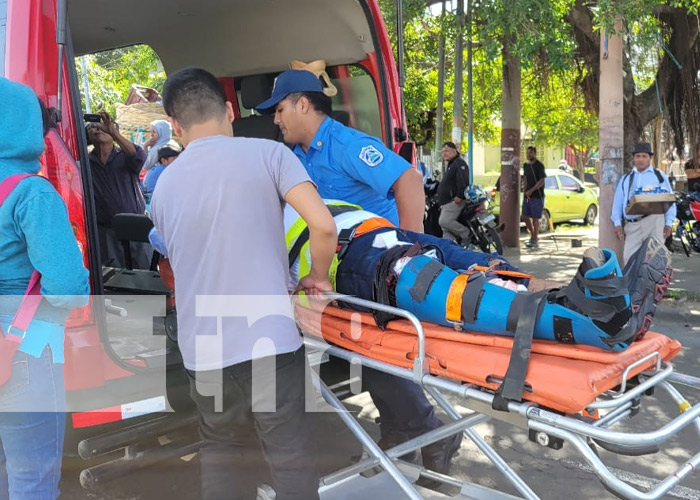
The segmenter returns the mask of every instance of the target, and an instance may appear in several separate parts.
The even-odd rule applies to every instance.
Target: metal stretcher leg
[[[680,413],[683,413],[688,410],[691,406],[687,399],[674,387],[670,383],[666,382],[662,382],[659,386],[667,391],[667,392],[674,400],[679,406]],[[696,418],[694,422],[700,436],[700,418]]]
[[[399,470],[389,457],[384,453],[360,425],[345,409],[341,403],[322,381],[319,381],[322,395],[325,400],[336,410],[338,414],[351,431],[361,442],[371,455],[377,459],[389,475],[393,478],[410,500],[422,500],[422,498],[413,486]]]
[[[467,428],[464,432],[504,476],[527,500],[538,500],[540,498],[504,460],[474,429]],[[454,420],[459,420],[461,416],[446,398],[436,389],[432,387],[423,387],[435,400],[440,407]]]
[[[487,421],[489,418],[483,415],[476,415],[463,418],[405,442],[384,452],[391,459],[397,458],[404,455],[409,452],[443,439],[448,436],[460,431]],[[341,470],[327,476],[322,479],[323,484],[329,485],[337,482],[370,469],[379,464],[378,458],[368,458]]]
[[[423,445],[418,442],[430,438],[431,442],[474,425],[491,416],[497,420],[567,441],[581,454],[607,489],[619,497],[629,499],[658,500],[700,466],[700,453],[696,454],[649,491],[640,491],[616,477],[600,459],[590,445],[590,440],[613,453],[632,456],[653,453],[658,445],[665,442],[689,425],[696,427],[700,435],[700,404],[691,405],[671,384],[681,384],[700,390],[700,378],[674,373],[672,364],[662,360],[660,353],[653,353],[627,367],[622,375],[622,383],[619,391],[610,391],[588,405],[588,410],[604,410],[608,413],[594,423],[558,413],[530,402],[508,402],[506,411],[494,411],[492,407],[494,395],[469,384],[458,383],[427,373],[428,364],[425,355],[425,332],[416,317],[409,312],[350,297],[349,302],[356,302],[360,306],[389,311],[409,320],[415,327],[418,343],[418,352],[412,370],[385,363],[309,337],[305,338],[307,346],[351,362],[361,361],[363,365],[406,379],[413,380],[429,391],[453,419],[460,417],[439,391],[445,391],[464,400],[467,405],[482,414],[460,419],[390,450],[388,456],[374,447],[366,445],[375,458],[352,467],[353,473],[372,467],[378,462],[382,465],[392,457],[398,456]],[[630,414],[638,399],[655,387],[666,390],[682,410],[680,415],[652,431],[636,433],[615,431],[608,428]],[[466,433],[527,499],[538,498],[502,460],[503,459],[471,429]],[[640,374],[639,383],[627,388],[631,371],[635,366],[656,359],[656,368]],[[361,428],[359,433],[353,430],[359,426],[350,416],[340,412],[349,427],[363,443],[369,438]],[[348,477],[348,468],[324,479],[323,484],[338,484]],[[336,400],[335,408],[341,410],[340,403]]]
[[[613,474],[588,445],[584,439],[571,432],[556,428],[549,428],[546,432],[551,435],[568,441],[580,452],[593,468],[596,474],[607,489],[621,498],[640,500],[656,500],[661,498],[674,487],[679,484],[682,479],[697,469],[700,464],[700,452],[694,456],[677,470],[658,483],[656,487],[648,492],[643,492],[622,481]]]

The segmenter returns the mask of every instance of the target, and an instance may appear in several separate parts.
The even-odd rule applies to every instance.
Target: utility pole
[[[437,112],[436,110],[436,131],[434,155],[440,165],[442,171],[441,150],[443,139],[444,109],[445,68],[445,43],[444,22],[446,14],[446,0],[442,0],[442,14],[440,22],[439,56],[438,79]]]
[[[468,104],[468,165],[469,165],[470,185],[474,183],[473,136],[474,125],[473,122],[473,71],[472,56],[473,52],[472,35],[472,0],[467,0],[467,29],[468,37],[467,56],[468,78],[468,94],[467,98]]]
[[[455,47],[455,65],[454,94],[452,140],[459,149],[462,141],[463,115],[463,48],[464,44],[463,35],[464,13],[464,0],[457,0],[457,10],[456,14],[457,26],[457,31]]]
[[[514,40],[510,37],[505,37],[503,44],[502,120],[501,147],[500,214],[499,218],[504,227],[501,236],[502,242],[509,247],[519,247],[520,225],[520,150],[521,102],[521,66],[519,56],[513,53]]]
[[[92,112],[91,103],[88,78],[86,61],[86,57],[84,54],[81,58],[81,65],[83,80],[83,92],[85,97],[86,111],[90,115]]]
[[[617,254],[619,262],[623,262],[623,244],[617,237],[611,218],[614,194],[618,181],[624,172],[624,158],[623,73],[622,40],[619,34],[623,31],[622,21],[618,19],[615,25],[615,36],[605,32],[601,33],[600,53],[599,124],[600,178],[599,213],[599,247],[613,249]]]

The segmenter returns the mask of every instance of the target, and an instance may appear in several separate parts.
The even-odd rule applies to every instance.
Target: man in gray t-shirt
[[[287,291],[288,267],[282,212],[286,201],[307,221],[314,260],[310,274],[301,280],[300,287],[311,293],[333,290],[327,275],[337,244],[335,224],[300,162],[285,145],[261,139],[232,138],[233,111],[217,78],[202,69],[185,69],[169,77],[164,88],[164,108],[186,149],[161,176],[152,198],[151,211],[155,227],[163,237],[175,276],[179,343],[185,365],[191,376],[191,393],[200,414],[200,430],[204,443],[202,451],[202,499],[254,498],[257,478],[255,451],[261,442],[274,480],[278,498],[292,500],[317,499],[318,478],[310,439],[313,426],[305,409],[304,391],[305,361],[302,339],[295,324]]]

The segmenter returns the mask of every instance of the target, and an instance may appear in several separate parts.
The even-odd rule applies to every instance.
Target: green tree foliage
[[[584,0],[576,0],[566,18],[570,25],[577,44],[577,58],[586,70],[579,82],[590,110],[598,110],[600,34],[614,34],[613,26],[617,18],[624,20],[622,36],[624,40],[624,89],[625,149],[630,154],[633,143],[640,139],[653,140],[648,128],[655,119],[662,115],[674,142],[665,153],[682,155],[685,143],[700,143],[700,115],[696,112],[700,105],[700,24],[699,20],[700,0],[622,0],[591,3]]]
[[[444,30],[447,39],[446,50],[445,123],[451,123],[452,100],[454,93],[454,54],[455,18],[449,13],[442,24],[439,16],[434,16],[428,11],[424,10],[406,22],[404,32],[406,79],[404,89],[404,103],[410,136],[420,145],[432,147],[435,136],[435,123],[437,104],[438,72],[438,47],[441,30]],[[488,143],[496,143],[501,129],[496,125],[500,112],[501,78],[499,58],[493,59],[485,51],[476,49],[474,53],[474,109],[475,137],[477,141]],[[466,80],[463,87],[466,96]]]
[[[154,88],[161,92],[166,76],[161,66],[158,56],[149,46],[143,45],[117,49],[85,56],[89,90],[93,111],[103,108],[114,115],[115,104],[124,102],[134,84],[142,85]],[[82,66],[80,57],[76,61],[81,91],[81,101],[84,110],[86,105],[84,92]]]
[[[561,85],[547,83],[551,74],[566,72],[571,77],[575,44],[567,29],[564,16],[571,4],[570,0],[520,0],[516,2],[502,0],[497,2],[477,3],[474,12],[474,26],[471,34],[474,46],[473,57],[473,89],[474,135],[478,142],[496,144],[500,137],[502,79],[501,38],[506,35],[515,35],[516,50],[523,60],[523,70],[527,75],[528,95],[523,98],[523,122],[536,134],[546,139],[546,143],[567,144],[561,141],[567,134],[556,135],[552,132],[571,129],[570,122],[558,127],[554,120],[567,118],[566,113],[553,113],[548,115],[547,133],[539,130],[545,126],[543,121],[531,121],[531,117],[539,116],[536,111],[551,93],[562,89]],[[449,12],[443,22],[423,6],[412,1],[404,3],[405,82],[404,97],[409,132],[416,143],[433,146],[437,104],[438,46],[441,29],[446,34],[445,123],[451,123],[452,97],[454,93],[454,59],[455,15]],[[395,4],[394,0],[380,0],[389,32],[394,32]],[[567,97],[553,96],[555,101],[582,102],[582,94],[573,95],[575,90],[569,87]],[[529,99],[529,95],[538,96],[536,101]],[[467,95],[465,78],[463,96]],[[548,9],[546,14],[539,13],[543,9]]]
[[[524,78],[522,118],[536,144],[552,146],[569,145],[575,150],[578,168],[582,168],[598,148],[598,121],[596,116],[587,110],[582,93],[576,84],[578,76],[574,70],[561,70],[550,74],[546,88],[543,89],[539,79],[531,73]]]

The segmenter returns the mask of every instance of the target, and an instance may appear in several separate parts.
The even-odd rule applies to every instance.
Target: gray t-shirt
[[[199,371],[218,369],[256,358],[296,351],[303,341],[295,325],[287,290],[288,266],[283,220],[284,198],[290,189],[299,184],[310,180],[303,166],[291,151],[281,143],[260,139],[213,136],[192,141],[185,150],[162,174],[152,197],[151,213],[155,226],[164,240],[175,276],[179,344],[186,368]]]

